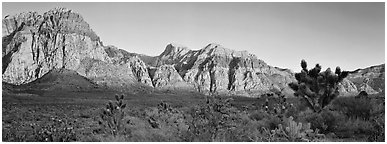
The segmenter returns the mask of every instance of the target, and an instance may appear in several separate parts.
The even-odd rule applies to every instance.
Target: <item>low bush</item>
[[[358,98],[348,97],[346,98],[340,98],[334,101],[332,107],[333,110],[342,112],[343,113],[348,117],[353,118],[361,118],[367,120],[369,119],[371,115],[372,106],[370,99],[366,98]]]
[[[335,132],[335,133],[338,137],[345,138],[352,138],[356,136],[357,137],[368,137],[370,133],[371,134],[372,134],[374,130],[372,123],[370,121],[366,121],[362,119],[358,118],[349,118],[344,121],[338,122]]]
[[[261,131],[262,124],[258,122],[258,121],[250,119],[248,114],[243,112],[239,115],[241,117],[240,121],[236,127],[226,132],[225,140],[229,142],[261,142],[265,140],[263,138],[264,136]]]
[[[307,123],[311,123],[311,128],[314,129],[318,129],[321,133],[326,134],[332,132],[334,132],[338,124],[338,122],[345,121],[346,117],[342,114],[336,111],[324,110],[319,113],[314,113],[313,111],[309,110],[301,112],[300,112],[298,116],[297,117],[298,121],[304,122]]]
[[[74,128],[74,123],[67,119],[61,118],[53,117],[48,121],[47,121],[43,124],[38,125],[35,123],[30,124],[30,125],[33,130],[33,132],[31,136],[37,141],[42,142],[67,142],[76,141],[77,139],[76,134]]]
[[[278,127],[273,130],[269,130],[265,128],[261,128],[263,129],[264,137],[263,141],[274,142],[302,142],[319,141],[319,139],[321,139],[325,137],[324,135],[318,133],[318,130],[315,131],[311,129],[311,127],[310,123],[302,123],[300,122],[298,123],[293,120],[293,117],[283,118],[283,123],[285,124],[279,124]]]
[[[145,110],[145,114],[147,122],[151,125],[151,127],[155,134],[156,134],[161,138],[162,138],[166,141],[184,141],[180,138],[184,137],[183,135],[187,132],[188,128],[185,115],[179,110],[170,106],[168,103],[162,102],[156,107],[150,108]]]
[[[210,97],[206,99],[206,104],[203,106],[197,106],[192,109],[191,113],[192,119],[189,124],[189,132],[190,136],[187,141],[225,141],[225,135],[229,130],[233,129],[237,126],[237,122],[241,120],[239,116],[240,111],[233,107],[232,108],[230,101],[233,99],[224,99],[217,97]]]
[[[372,117],[370,118],[373,126],[373,130],[374,130],[370,135],[369,139],[367,140],[371,141],[384,142],[385,140],[385,104],[384,102],[379,104],[376,103],[378,102],[374,102],[372,103],[373,107],[371,113]]]

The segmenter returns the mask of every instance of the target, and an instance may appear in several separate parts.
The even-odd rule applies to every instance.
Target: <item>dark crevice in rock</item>
[[[232,86],[236,79],[235,78],[235,72],[239,67],[238,63],[239,64],[241,60],[241,58],[237,57],[233,57],[233,58],[229,64],[229,68],[228,75],[229,81],[227,89],[231,91],[231,90],[235,90],[234,89]]]
[[[156,82],[155,84],[156,81],[154,79],[155,71],[156,73],[157,68],[154,68],[148,67],[148,74],[151,80],[153,88],[154,86],[155,88]]]
[[[35,69],[35,77],[38,78],[40,73],[41,65],[38,65],[37,69]]]
[[[196,75],[195,78],[196,81],[198,81],[199,75],[201,75],[204,69],[206,64],[211,60],[211,57],[207,57],[203,62],[199,64],[198,69],[199,70]]]
[[[11,60],[13,53],[14,53],[18,50],[21,44],[22,43],[18,43],[16,44],[15,44],[12,50],[2,58],[2,66],[3,64],[2,69],[2,74],[4,74],[4,73],[12,59]]]
[[[216,84],[216,80],[215,71],[217,70],[214,69],[216,64],[212,63],[211,63],[209,67],[210,68],[209,72],[210,76],[210,92],[216,92],[217,88]]]
[[[33,61],[37,63],[36,52],[34,51],[35,45],[34,47],[35,43],[34,44],[35,40],[35,34],[31,32],[32,34],[32,36],[31,49]]]
[[[26,41],[25,37],[21,36],[17,36],[16,33],[22,30],[24,26],[24,23],[22,23],[20,27],[9,35],[2,38],[2,51],[3,49],[2,56],[2,74],[4,74],[4,73],[12,59],[12,55],[19,50],[20,45],[25,41]],[[11,50],[7,50],[7,46],[8,46],[13,43],[13,46],[10,46]]]
[[[65,36],[63,36],[62,43],[62,53],[63,55],[62,62],[63,60],[62,64],[62,68],[64,68],[66,64],[65,61],[66,63],[65,59],[66,61],[66,56],[65,45],[66,47],[65,42]]]

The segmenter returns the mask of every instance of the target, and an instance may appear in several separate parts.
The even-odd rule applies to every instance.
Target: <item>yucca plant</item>
[[[109,102],[103,110],[100,116],[101,119],[99,123],[102,125],[105,130],[106,131],[110,134],[114,136],[117,136],[119,132],[123,129],[123,124],[124,112],[123,110],[126,106],[127,105],[123,103],[124,95],[118,96],[120,95],[115,95],[116,102],[115,100],[115,102],[109,101]]]
[[[300,73],[295,73],[295,77],[298,82],[296,83],[290,83],[289,86],[295,91],[294,95],[299,96],[305,99],[308,105],[312,110],[316,112],[320,112],[325,107],[335,98],[339,95],[338,84],[347,76],[349,72],[345,71],[341,71],[340,67],[336,67],[335,73],[333,73],[329,67],[325,72],[320,72],[322,67],[318,64],[312,69],[308,70],[306,61],[302,59],[301,64],[302,69]]]

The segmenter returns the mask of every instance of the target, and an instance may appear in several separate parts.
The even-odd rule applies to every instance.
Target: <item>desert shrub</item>
[[[49,142],[65,142],[76,141],[77,139],[76,134],[74,128],[74,123],[66,119],[59,118],[55,117],[52,117],[51,119],[43,124],[39,125],[35,123],[33,123],[30,125],[33,130],[33,134],[32,135],[34,140],[32,141]]]
[[[366,137],[370,136],[368,135],[373,133],[374,129],[372,124],[371,121],[366,121],[362,119],[358,118],[350,118],[344,121],[338,122],[338,124],[336,128],[335,133],[338,137],[345,138],[351,138],[356,137],[358,138],[362,137]]]
[[[249,116],[250,119],[253,120],[258,121],[264,119],[264,118],[269,116],[270,115],[266,112],[262,110],[255,110],[257,111],[252,111]]]
[[[335,111],[325,110],[319,113],[316,113],[310,110],[308,110],[306,111],[300,112],[298,116],[297,115],[297,120],[303,122],[307,123],[311,123],[311,128],[314,129],[318,129],[321,133],[326,134],[332,132],[334,132],[338,124],[338,122],[345,121],[346,118],[345,115]]]
[[[198,106],[194,107],[190,113],[192,118],[189,124],[189,130],[188,128],[189,137],[187,137],[187,141],[225,141],[227,131],[236,128],[237,124],[240,119],[238,116],[239,111],[234,107],[231,106],[230,101],[233,99],[222,99],[218,97],[209,97],[206,102],[205,106]]]
[[[284,94],[281,93],[283,92],[279,90],[275,92],[278,97],[271,100],[275,100],[275,102],[273,105],[269,105],[269,99],[267,98],[266,97],[265,102],[262,106],[261,105],[262,109],[257,110],[250,115],[250,117],[254,120],[256,120],[263,125],[261,126],[269,129],[272,130],[278,127],[279,124],[282,124],[284,118],[294,115],[298,113],[296,108],[293,103],[288,102],[288,101]]]
[[[279,124],[283,124],[282,119],[283,118],[279,117],[276,115],[271,114],[261,110],[257,110],[259,111],[254,112],[252,116],[255,116],[253,117],[249,116],[253,119],[251,120],[256,120],[260,127],[262,128],[266,128],[270,130],[272,130],[278,127]]]
[[[345,98],[340,98],[334,101],[333,104],[332,109],[336,110],[334,111],[339,111],[343,113],[347,116],[353,118],[360,118],[368,120],[370,118],[371,114],[372,106],[370,100],[371,99],[363,98],[358,98],[349,97]]]
[[[149,124],[154,132],[154,134],[161,138],[165,141],[182,141],[181,137],[186,133],[188,129],[188,125],[186,124],[185,115],[179,110],[170,106],[168,103],[162,102],[161,103],[156,106],[158,107],[150,108],[146,110],[145,111],[146,119]]]
[[[29,141],[27,137],[27,135],[24,131],[23,133],[20,126],[14,126],[11,128],[4,129],[6,128],[4,128],[4,124],[3,122],[2,137],[2,141],[5,142],[22,142]]]
[[[369,141],[384,142],[385,140],[385,116],[384,114],[377,117],[373,117],[375,118],[372,120],[373,130],[375,130],[371,133],[370,134]]]
[[[233,128],[225,132],[225,141],[232,142],[260,142],[264,141],[264,136],[261,131],[262,126],[261,123],[255,120],[252,120],[247,112],[240,112],[242,113],[238,114],[240,119],[236,124],[237,124],[236,127]]]
[[[325,72],[320,72],[322,67],[318,64],[312,69],[308,70],[306,61],[302,59],[301,64],[302,70],[300,73],[296,73],[295,76],[297,83],[290,83],[289,85],[295,92],[295,96],[298,96],[304,99],[312,110],[316,112],[321,112],[321,110],[331,103],[332,100],[336,98],[339,94],[338,88],[338,84],[348,75],[348,71],[341,71],[340,67],[336,67],[335,73],[333,73],[329,67]]]
[[[34,121],[26,123],[17,123],[21,125],[15,125],[10,129],[3,129],[2,138],[3,141],[14,142],[66,142],[77,141],[77,135],[75,131],[74,121],[71,121],[67,118],[52,117],[47,120],[38,123]]]
[[[300,142],[304,141],[305,142],[314,141],[318,141],[318,139],[324,138],[324,135],[318,134],[318,130],[315,131],[311,129],[311,127],[310,123],[304,124],[300,122],[298,123],[293,120],[293,116],[288,118],[283,118],[283,120],[284,124],[279,124],[278,127],[273,130],[265,129],[267,128],[262,128],[264,136],[265,137],[262,137],[264,141],[271,142],[288,142],[286,141],[295,142]]]
[[[300,105],[302,104],[297,103],[296,104],[292,104],[292,106],[288,108],[287,109],[286,114],[285,112],[285,117],[291,117],[289,116],[296,117],[301,110],[299,109],[306,109],[307,107],[304,108]]]
[[[384,102],[380,104],[372,103],[373,107],[371,111],[371,117],[370,119],[373,126],[373,130],[375,130],[370,134],[369,141],[385,142],[385,104]]]
[[[124,118],[124,113],[123,109],[126,108],[126,104],[123,103],[124,95],[119,96],[115,95],[116,102],[109,101],[105,108],[102,111],[100,115],[99,125],[101,126],[101,130],[106,134],[111,135],[115,137],[119,135],[126,135],[128,131],[129,130],[125,130],[123,118]]]

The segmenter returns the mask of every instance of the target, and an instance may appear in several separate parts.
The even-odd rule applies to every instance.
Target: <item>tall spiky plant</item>
[[[336,67],[335,73],[333,73],[329,67],[325,72],[320,72],[322,67],[318,64],[312,69],[308,70],[306,61],[302,59],[301,64],[302,69],[300,73],[295,73],[295,77],[298,82],[296,83],[290,83],[289,85],[295,92],[295,96],[299,96],[305,99],[309,107],[316,112],[319,112],[331,102],[335,98],[339,95],[338,84],[347,76],[349,72],[345,71],[341,71],[340,67]]]
[[[104,108],[102,112],[100,115],[101,120],[99,122],[108,133],[114,135],[112,136],[117,136],[119,132],[123,129],[123,125],[122,121],[124,117],[124,112],[123,110],[126,106],[127,105],[123,103],[124,95],[118,96],[120,95],[115,95],[116,102],[109,101],[108,105],[107,103],[105,110]]]

